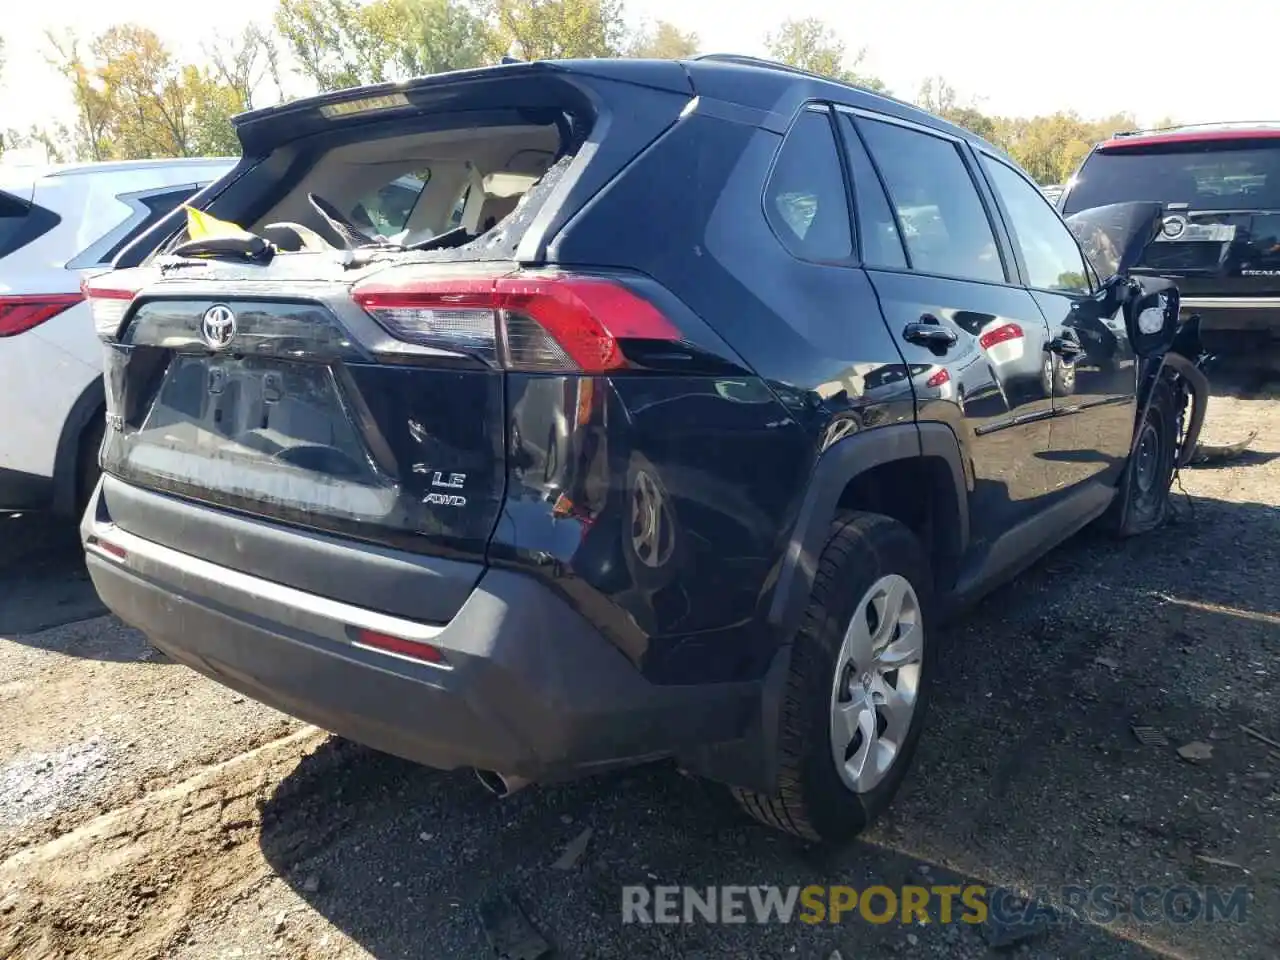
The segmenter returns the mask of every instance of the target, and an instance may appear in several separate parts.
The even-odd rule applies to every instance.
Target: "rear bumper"
[[[448,625],[422,624],[317,596],[204,560],[129,534],[97,514],[99,490],[83,524],[89,572],[105,604],[177,661],[274,708],[371,747],[444,770],[467,765],[540,781],[561,779],[737,740],[759,708],[759,685],[743,683],[674,688],[654,685],[557,595],[532,577],[489,568]],[[448,665],[434,665],[357,645],[352,628],[364,628],[430,643],[442,652]]]
[[[1181,298],[1181,309],[1184,315],[1199,314],[1201,318],[1201,329],[1205,331],[1239,331],[1268,332],[1280,336],[1280,297],[1217,297],[1191,296]]]

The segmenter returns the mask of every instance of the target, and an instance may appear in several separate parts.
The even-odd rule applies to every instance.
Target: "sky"
[[[913,100],[924,78],[941,75],[967,100],[986,112],[1022,116],[1071,109],[1088,118],[1129,111],[1147,124],[1168,115],[1182,122],[1279,119],[1280,2],[1272,0],[1098,0],[892,0],[852,4],[835,0],[790,0],[785,4],[756,0],[629,0],[627,10],[634,21],[665,19],[698,34],[704,51],[765,54],[764,37],[784,17],[820,16],[838,32],[851,50],[866,49],[861,71],[881,76],[895,95]],[[197,3],[175,0],[8,0],[0,25],[7,63],[0,77],[0,128],[24,129],[53,120],[69,121],[71,109],[64,83],[44,62],[44,31],[71,27],[85,37],[116,23],[132,21],[151,28],[178,53],[193,61],[214,32],[237,33],[248,21],[269,19],[273,0],[221,0]]]

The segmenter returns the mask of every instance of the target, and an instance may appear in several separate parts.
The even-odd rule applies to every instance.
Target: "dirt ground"
[[[1184,471],[1177,522],[1148,537],[1120,544],[1086,531],[945,632],[939,691],[916,763],[892,811],[864,841],[838,853],[814,854],[746,820],[717,789],[662,765],[495,801],[468,774],[427,771],[335,739],[235,695],[154,653],[139,635],[103,613],[80,565],[73,534],[36,517],[0,518],[0,958],[477,958],[490,956],[475,906],[496,891],[514,896],[559,957],[816,958],[934,957],[1271,958],[1280,955],[1280,754],[1261,737],[1280,742],[1280,379],[1236,369],[1220,372],[1205,439],[1222,443],[1258,430],[1252,453],[1228,463]],[[623,884],[897,884],[981,883],[1054,900],[1063,885],[1115,884],[1122,900],[1140,885],[1249,888],[1244,922],[1060,924],[1004,946],[990,929],[951,925],[623,926],[620,908]],[[593,833],[569,870],[552,864],[587,827]],[[1207,758],[1190,763],[1176,749],[1196,741],[1209,747]]]

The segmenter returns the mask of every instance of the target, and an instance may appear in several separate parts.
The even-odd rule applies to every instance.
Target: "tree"
[[[885,91],[885,86],[879,78],[858,73],[857,68],[865,58],[865,49],[859,50],[851,59],[848,55],[846,45],[828,24],[815,16],[801,19],[788,19],[765,39],[771,57],[780,62],[811,72],[876,91]]]
[[[493,52],[498,55],[511,54],[527,60],[542,59],[606,57],[618,55],[624,51],[626,30],[621,0],[489,0],[487,9],[494,28]]]
[[[224,82],[216,71],[179,62],[154,32],[132,24],[116,25],[92,40],[85,55],[77,37],[69,31],[60,37],[49,34],[50,60],[70,82],[77,113],[74,128],[63,136],[54,131],[33,132],[31,138],[48,146],[70,142],[70,152],[84,159],[151,158],[238,153],[238,145],[229,118],[247,108],[254,74],[243,71],[239,82]],[[252,64],[253,58],[240,58],[242,64]]]
[[[113,110],[110,98],[101,81],[82,56],[78,37],[68,29],[60,36],[48,31],[45,36],[50,48],[46,60],[65,77],[70,85],[76,114],[69,136],[71,153],[80,158],[97,161],[114,158],[109,129]]]
[[[367,4],[351,0],[280,0],[274,24],[297,61],[300,72],[323,91],[478,66],[492,60],[493,40],[487,23],[463,0],[373,0]]]
[[[368,44],[359,6],[352,0],[280,0],[274,19],[275,26],[290,48],[301,72],[323,92],[381,80],[381,76],[371,78],[369,65],[361,61],[361,52]]]
[[[253,109],[255,95],[263,82],[270,77],[280,99],[284,98],[280,69],[279,50],[274,36],[256,23],[249,23],[238,36],[225,36],[216,32],[211,42],[202,47],[209,64],[209,71],[219,83],[232,91],[245,110]]]
[[[642,28],[633,39],[627,52],[628,56],[639,58],[668,59],[682,59],[694,56],[699,50],[700,43],[697,33],[681,31],[674,25],[666,21],[659,20],[651,27]]]
[[[941,76],[926,79],[922,84],[916,102],[921,108],[993,142],[998,138],[998,119],[983,114],[973,102],[962,103],[956,90]]]
[[[381,0],[366,7],[365,20],[369,28],[381,38],[381,49],[388,62],[385,68],[389,76],[400,79],[480,66],[493,61],[491,50],[493,42],[488,25],[471,7],[457,0]]]

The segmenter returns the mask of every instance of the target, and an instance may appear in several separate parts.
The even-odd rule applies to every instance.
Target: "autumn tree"
[[[885,91],[885,86],[879,78],[859,73],[857,69],[865,57],[865,48],[850,56],[844,43],[830,26],[819,18],[809,17],[801,19],[788,19],[765,38],[770,56],[775,60],[817,74],[829,77],[875,91]]]
[[[111,142],[109,129],[112,119],[112,104],[101,80],[86,61],[77,36],[68,29],[62,35],[46,32],[48,48],[46,59],[69,82],[75,111],[75,118],[68,137],[68,151],[79,158],[96,161],[114,158],[115,154]]]
[[[75,125],[67,134],[71,153],[83,159],[152,158],[237,153],[239,148],[229,118],[248,107],[249,93],[242,87],[223,81],[214,70],[178,61],[154,32],[130,23],[110,28],[89,43],[86,51],[75,34],[48,35],[51,63],[69,80],[76,111]],[[57,140],[56,133],[44,130],[40,142]]]
[[[692,57],[698,53],[700,45],[697,33],[682,31],[674,25],[666,21],[659,20],[655,24],[641,28],[632,39],[627,52],[628,56],[640,58],[667,59],[682,59]]]

